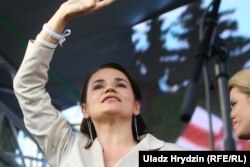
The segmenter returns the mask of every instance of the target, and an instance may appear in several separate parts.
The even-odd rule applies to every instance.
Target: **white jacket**
[[[24,115],[24,121],[27,128],[37,141],[44,152],[51,167],[104,167],[104,164],[102,147],[97,138],[89,149],[85,149],[86,144],[89,142],[89,138],[82,134],[81,132],[73,133],[69,124],[53,106],[52,106],[50,97],[48,93],[45,89],[45,85],[48,80],[48,75],[47,73],[54,51],[53,49],[42,48],[35,45],[30,41],[28,45],[24,59],[14,79],[14,90]],[[135,167],[139,165],[139,150],[182,150],[184,149],[172,143],[167,143],[156,138],[150,134],[147,134],[134,148],[116,163],[115,167]]]

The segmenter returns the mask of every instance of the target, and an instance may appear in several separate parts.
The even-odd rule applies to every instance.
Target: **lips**
[[[117,97],[113,95],[107,95],[109,96],[105,96],[102,100],[101,102],[104,103],[106,101],[111,101],[109,102],[116,101],[120,101],[118,102],[122,101]]]
[[[232,120],[232,125],[234,129],[237,123],[237,121],[236,120]]]

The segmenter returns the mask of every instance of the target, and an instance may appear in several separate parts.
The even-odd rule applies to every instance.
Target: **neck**
[[[115,164],[131,150],[137,143],[138,142],[134,141],[132,132],[131,119],[127,120],[121,119],[115,119],[113,120],[112,120],[95,124],[95,126],[98,138],[99,141],[102,146],[103,150],[103,154],[105,166],[109,167],[114,165]]]
[[[132,148],[135,144],[136,146],[136,141],[134,141],[132,131],[131,120],[127,121],[125,121],[120,119],[118,120],[113,120],[108,122],[104,122],[96,124],[95,125],[96,130],[99,142],[101,143],[104,150],[109,149],[107,150],[114,149],[118,149],[122,147],[126,147],[127,148],[131,146]]]

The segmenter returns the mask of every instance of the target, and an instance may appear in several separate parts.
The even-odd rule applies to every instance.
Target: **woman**
[[[245,69],[240,71],[233,75],[229,81],[230,98],[232,110],[231,112],[231,116],[233,128],[237,137],[240,139],[250,139],[250,69]]]
[[[123,67],[117,64],[107,64],[101,67],[89,76],[82,89],[81,98],[81,103],[84,117],[81,127],[81,132],[73,133],[68,123],[51,104],[50,97],[45,89],[45,85],[48,79],[47,73],[53,53],[58,43],[60,44],[64,41],[65,35],[60,35],[69,21],[75,17],[92,13],[110,4],[111,0],[98,1],[96,0],[69,0],[62,4],[62,5],[44,27],[35,40],[29,42],[24,59],[14,79],[14,89],[24,115],[25,125],[35,138],[43,150],[51,166],[56,167],[93,167],[109,167],[114,166],[119,167],[138,166],[138,154],[139,150],[183,150],[183,148],[171,143],[166,143],[157,139],[150,134],[145,134],[145,127],[140,115],[139,117],[141,104],[140,105],[141,96],[139,88]]]

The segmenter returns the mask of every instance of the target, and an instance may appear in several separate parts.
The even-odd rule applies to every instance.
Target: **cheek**
[[[235,110],[235,116],[236,114],[239,118],[239,119],[243,120],[247,119],[245,118],[250,116],[250,106],[245,104],[238,105],[236,109]]]
[[[98,94],[95,92],[91,91],[87,91],[86,98],[86,102],[88,106],[88,108],[94,105],[95,105],[96,101],[97,103],[98,98]]]
[[[250,105],[246,105],[244,108],[244,116],[245,118],[243,119],[248,119],[250,121]],[[249,123],[250,123],[250,122],[249,122]]]
[[[238,108],[235,109],[235,114],[239,116],[240,117],[242,117],[243,116],[245,111],[244,112],[245,109],[243,108],[245,107],[240,105],[236,107]]]
[[[247,102],[247,107],[246,107],[249,112],[250,112],[250,101]]]
[[[127,101],[134,102],[135,100],[133,92],[128,91],[127,93],[126,91],[126,96],[125,97]]]
[[[88,104],[92,104],[96,102],[97,102],[98,97],[97,94],[93,93],[89,93],[87,97],[87,100],[86,100]]]

